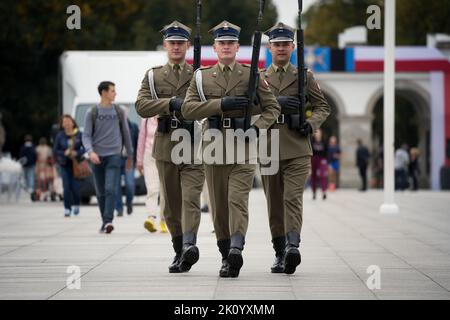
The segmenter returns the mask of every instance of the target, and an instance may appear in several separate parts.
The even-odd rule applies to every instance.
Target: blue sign
[[[305,66],[310,69],[314,72],[330,72],[330,48],[326,47],[305,47],[304,54]],[[272,62],[272,56],[269,49],[267,47],[266,58],[266,67],[269,67]],[[297,48],[293,53],[290,60],[291,64],[297,65]]]

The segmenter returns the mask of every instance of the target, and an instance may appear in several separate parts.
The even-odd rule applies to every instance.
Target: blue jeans
[[[120,174],[117,185],[116,192],[116,201],[115,208],[119,213],[123,213],[123,207],[121,181],[123,175],[125,179],[126,203],[127,207],[132,204],[134,196],[135,190],[135,180],[134,173],[135,169],[133,165],[129,171],[126,170],[126,164],[127,158],[122,158]]]
[[[101,164],[97,165],[92,164],[92,169],[94,176],[95,188],[102,219],[104,225],[113,221],[113,217],[115,202],[115,191],[119,179],[121,162],[121,155],[112,155],[110,156],[100,157]]]
[[[395,169],[395,190],[402,190],[402,191],[409,188],[409,184],[407,174],[405,169]]]
[[[72,166],[60,166],[60,173],[62,178],[63,186],[64,208],[70,210],[72,205],[76,206],[80,205],[80,187],[79,180],[73,176],[73,170]]]
[[[30,193],[34,191],[35,175],[35,167],[34,165],[29,167],[24,167],[24,174],[26,185],[27,188]]]

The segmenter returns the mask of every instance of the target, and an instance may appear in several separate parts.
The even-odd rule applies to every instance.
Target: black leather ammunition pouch
[[[282,113],[277,119],[276,123],[279,124],[287,124],[289,128],[289,129],[296,130],[299,128],[300,128],[300,115],[298,114],[286,114]]]
[[[219,116],[208,117],[208,125],[210,129],[218,129],[220,130],[222,125],[221,122],[221,117]]]
[[[217,116],[212,117],[208,118],[209,128],[214,129],[219,129],[219,130],[223,128],[226,129],[235,129],[233,130],[240,129],[245,130],[245,118],[243,117],[225,118],[221,119],[221,117]]]
[[[171,122],[171,118],[169,117],[160,117],[162,118],[158,118],[157,132],[165,133],[169,133],[170,129]]]

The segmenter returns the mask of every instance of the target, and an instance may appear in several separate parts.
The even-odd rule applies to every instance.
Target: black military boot
[[[292,274],[295,272],[296,268],[301,262],[301,256],[298,248],[300,241],[300,236],[297,232],[291,231],[286,234],[286,245],[284,253],[284,257],[283,261],[284,267],[284,273],[288,274]]]
[[[228,273],[229,277],[238,277],[241,268],[243,264],[242,252],[244,245],[245,241],[244,237],[241,233],[237,232],[231,236],[230,249],[228,255],[227,260],[229,264],[229,271]]]
[[[179,265],[180,272],[186,272],[190,270],[192,266],[199,260],[199,251],[196,245],[196,234],[193,232],[187,232],[183,234],[183,247]]]
[[[227,260],[230,247],[230,239],[224,239],[222,240],[218,240],[217,243],[220,252],[222,256],[222,265],[219,272],[219,276],[222,277],[229,277],[229,267],[228,260]]]
[[[183,242],[183,237],[181,236],[177,236],[172,238],[173,248],[176,254],[172,263],[169,267],[169,273],[179,273],[180,271],[179,266],[179,262],[181,257]]]
[[[271,272],[274,273],[284,273],[284,268],[283,261],[285,246],[286,240],[285,236],[280,236],[282,237],[276,237],[272,239],[273,247],[275,251],[275,260],[273,265],[271,268]]]

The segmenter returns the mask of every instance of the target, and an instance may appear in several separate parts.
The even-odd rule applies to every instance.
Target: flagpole
[[[384,37],[384,48],[385,52],[384,63],[384,202],[380,207],[380,213],[385,214],[394,214],[399,213],[399,208],[395,202],[394,195],[394,152],[395,147],[394,143],[395,129],[395,67],[395,14],[396,0],[385,0],[385,14]]]

